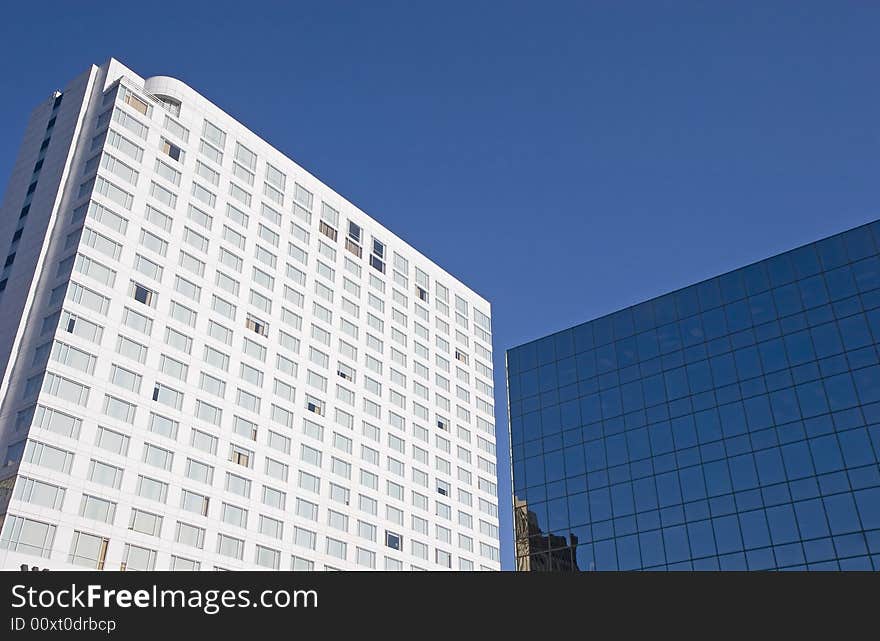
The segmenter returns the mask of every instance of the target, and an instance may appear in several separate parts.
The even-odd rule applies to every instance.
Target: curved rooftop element
[[[154,76],[144,80],[144,89],[150,93],[160,95],[168,96],[182,102],[191,97],[198,94],[190,87],[176,78],[165,76]]]

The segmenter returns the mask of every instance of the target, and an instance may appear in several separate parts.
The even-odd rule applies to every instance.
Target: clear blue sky
[[[503,354],[506,348],[880,216],[880,5],[875,2],[442,2],[218,2],[17,2],[4,5],[0,36],[0,139],[0,179],[5,187],[30,108],[88,66],[114,56],[144,76],[162,74],[180,77],[493,302],[496,394],[504,567],[512,565]]]

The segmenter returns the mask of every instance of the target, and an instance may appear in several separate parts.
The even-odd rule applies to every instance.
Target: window
[[[156,235],[142,228],[140,236],[140,244],[146,248],[164,257],[166,255],[168,247],[168,242]]]
[[[224,523],[238,527],[247,528],[248,511],[240,507],[227,503],[222,503],[221,519]]]
[[[169,484],[143,475],[139,475],[137,479],[136,492],[137,496],[161,503],[165,503],[167,496]]]
[[[151,413],[150,418],[149,428],[151,432],[171,439],[176,439],[179,427],[179,423],[171,419],[155,413]]]
[[[249,499],[251,490],[251,482],[249,479],[227,472],[226,479],[226,489],[229,491]]]
[[[118,260],[122,249],[122,245],[101,234],[98,233],[86,226],[82,231],[81,239],[81,243],[93,248],[114,260]],[[67,246],[73,246],[77,238],[76,231],[68,236],[67,242]]]
[[[253,186],[255,178],[255,174],[237,161],[234,161],[232,167],[232,172],[235,177],[251,186]]]
[[[295,545],[305,548],[313,550],[315,549],[317,536],[315,532],[299,527],[294,527],[294,535],[293,540]]]
[[[212,297],[212,309],[230,320],[235,320],[236,306],[228,301],[215,295]]]
[[[204,545],[205,532],[204,528],[199,527],[178,521],[176,526],[175,541],[193,548],[202,549]]]
[[[221,149],[225,147],[226,133],[215,125],[206,120],[205,119],[203,127],[203,134],[204,138]]]
[[[237,389],[236,403],[242,408],[259,414],[261,402],[261,397],[246,391],[240,388]]]
[[[195,199],[212,208],[216,205],[216,195],[212,192],[198,183],[194,182],[192,183],[191,194]],[[189,209],[192,211],[192,207]]]
[[[170,569],[173,571],[199,571],[201,567],[201,563],[198,561],[184,558],[176,555],[171,555]]]
[[[198,225],[208,230],[211,230],[213,223],[213,219],[210,215],[198,208],[190,204],[187,210],[187,217]],[[196,186],[194,182],[194,190]]]
[[[234,183],[230,182],[229,195],[233,198],[247,207],[250,207],[252,202],[252,195],[248,192]]]
[[[56,527],[50,524],[17,516],[9,516],[4,524],[2,540],[0,538],[0,547],[13,551],[48,558],[54,543]]]
[[[262,371],[246,363],[242,362],[240,365],[240,371],[239,376],[244,380],[258,387],[262,387],[264,376]]]
[[[298,485],[301,489],[318,494],[320,491],[320,479],[316,476],[300,470],[298,480]]]
[[[270,476],[280,481],[285,482],[288,480],[289,469],[286,464],[279,462],[267,457],[265,460],[265,473]]]
[[[236,142],[234,158],[243,165],[252,171],[256,168],[257,157],[255,153],[243,145],[239,142]]]
[[[321,220],[319,224],[319,231],[326,236],[335,242],[337,239],[337,230],[331,227],[328,223],[323,220]]]
[[[348,517],[344,514],[331,509],[327,511],[328,515],[328,525],[333,528],[344,532],[348,532]]]
[[[113,364],[111,370],[110,382],[123,388],[136,393],[140,391],[142,376],[132,371]]]
[[[183,393],[159,383],[155,384],[152,397],[154,401],[173,407],[174,409],[181,410],[183,398]]]
[[[385,538],[385,545],[390,548],[398,551],[402,550],[403,544],[403,540],[402,536],[396,533],[390,531],[386,531]]]
[[[207,517],[209,505],[209,499],[208,497],[186,489],[181,490],[181,509],[198,514]]]
[[[268,336],[268,325],[264,322],[252,316],[248,315],[246,322],[246,327],[262,336]]]
[[[155,292],[140,284],[132,281],[130,291],[132,297],[137,301],[145,305],[152,307],[156,307],[156,297]]]
[[[99,536],[78,531],[74,531],[70,551],[67,561],[73,564],[99,570],[103,570],[109,540]]]
[[[269,297],[251,288],[250,293],[250,303],[265,312],[271,314],[272,301]],[[267,288],[272,289],[274,282],[274,278],[254,267],[254,282]]]
[[[119,90],[123,102],[142,114],[148,116],[152,113],[152,107],[144,100],[132,93],[131,91],[124,87],[120,87]]]
[[[291,557],[291,570],[296,571],[314,571],[314,562],[295,555]]]
[[[93,459],[91,459],[88,478],[92,481],[115,489],[119,489],[124,471],[121,468]]]
[[[230,451],[229,460],[234,463],[249,468],[253,467],[253,452],[234,444],[230,444]]]
[[[452,558],[451,554],[445,551],[436,548],[435,553],[436,557],[435,559],[438,564],[444,567],[451,568],[452,566]]]
[[[306,409],[309,411],[322,416],[325,412],[325,405],[323,401],[312,396],[306,394]]]
[[[286,505],[286,494],[282,491],[267,486],[263,486],[263,504],[280,510],[284,510]]]
[[[99,426],[96,436],[95,446],[119,455],[126,456],[128,451],[130,439],[127,435]]]
[[[364,495],[359,495],[359,509],[364,512],[376,516],[378,509],[378,504],[376,500],[371,498]]]
[[[275,539],[282,539],[283,535],[283,522],[279,520],[263,515],[260,515],[259,520],[259,529],[260,533]]]
[[[312,210],[313,194],[298,183],[295,183],[294,190],[294,200],[308,210]]]
[[[286,175],[278,169],[269,163],[266,163],[266,172],[265,177],[266,181],[280,190],[284,191],[286,184]]]
[[[175,186],[179,186],[181,179],[181,173],[167,164],[156,158],[155,168],[155,172],[160,176],[171,183]]]
[[[342,541],[328,537],[326,538],[326,553],[331,556],[344,560],[347,556],[347,544]]]
[[[161,532],[163,517],[156,514],[133,508],[131,511],[128,529],[151,536],[159,536]]]
[[[274,269],[276,268],[277,258],[275,255],[259,245],[255,245],[255,258],[264,264]]]
[[[112,130],[108,130],[106,138],[107,144],[116,149],[130,158],[137,162],[141,162],[143,155],[143,149],[123,136]],[[92,149],[97,149],[103,142],[101,136],[97,136],[92,143]]]
[[[78,439],[83,420],[62,412],[39,405],[35,412],[33,407],[18,413],[16,420],[16,430],[21,429],[27,425],[73,438]]]
[[[385,252],[385,244],[374,238],[372,245],[372,251],[370,257],[370,265],[378,271],[384,274],[385,272],[385,264],[384,260]]]
[[[337,363],[337,374],[342,378],[351,382],[355,382],[355,372],[354,368],[342,363]]]
[[[357,526],[358,537],[375,542],[377,530],[376,526],[366,522],[359,520]]]
[[[255,547],[255,564],[268,569],[278,570],[280,566],[281,552],[258,544]]]
[[[161,152],[178,162],[182,162],[184,153],[181,148],[175,144],[164,138],[161,138],[160,147]]]
[[[217,553],[221,555],[233,558],[239,560],[243,560],[244,541],[221,533],[217,536]]]
[[[331,472],[343,478],[350,479],[351,475],[351,464],[341,459],[332,456],[331,461]]]

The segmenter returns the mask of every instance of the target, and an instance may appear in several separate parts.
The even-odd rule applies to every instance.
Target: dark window
[[[13,252],[7,256],[4,267],[8,267],[13,264],[16,254]]]
[[[46,138],[42,143],[40,149],[40,151],[45,151],[49,145],[50,141],[50,138]]]
[[[59,94],[55,99],[53,105],[53,110],[58,108],[60,105],[63,99],[63,94]]]
[[[24,218],[28,215],[30,206],[29,204],[22,208],[19,218],[19,219],[23,219]]]
[[[38,172],[42,168],[44,161],[43,159],[39,159],[35,164],[33,171],[34,173]]]
[[[163,152],[176,161],[180,161],[182,153],[181,148],[167,140],[163,139],[162,142],[161,148]]]
[[[402,537],[398,534],[391,532],[386,531],[386,546],[393,549],[398,550],[402,550]]]
[[[133,296],[137,301],[147,305],[151,305],[154,293],[150,290],[139,284],[135,284]]]
[[[0,292],[4,291],[6,288],[8,281],[8,279],[2,279],[4,280],[0,281]]]
[[[54,117],[52,117],[48,123],[47,126],[47,130],[53,128],[56,122],[56,118]]]
[[[17,241],[21,238],[23,231],[23,229],[17,229],[14,234],[12,238],[13,243]]]
[[[34,181],[34,182],[30,184],[27,191],[27,195],[28,195],[32,194],[35,190],[37,186],[37,181]]]
[[[268,328],[267,324],[260,320],[253,317],[248,317],[246,320],[246,327],[251,330],[263,336],[268,336]]]

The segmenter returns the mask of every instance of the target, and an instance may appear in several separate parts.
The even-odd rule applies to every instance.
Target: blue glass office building
[[[517,568],[523,570],[697,570],[832,569],[880,570],[880,257],[880,220],[509,350],[507,354]]]

